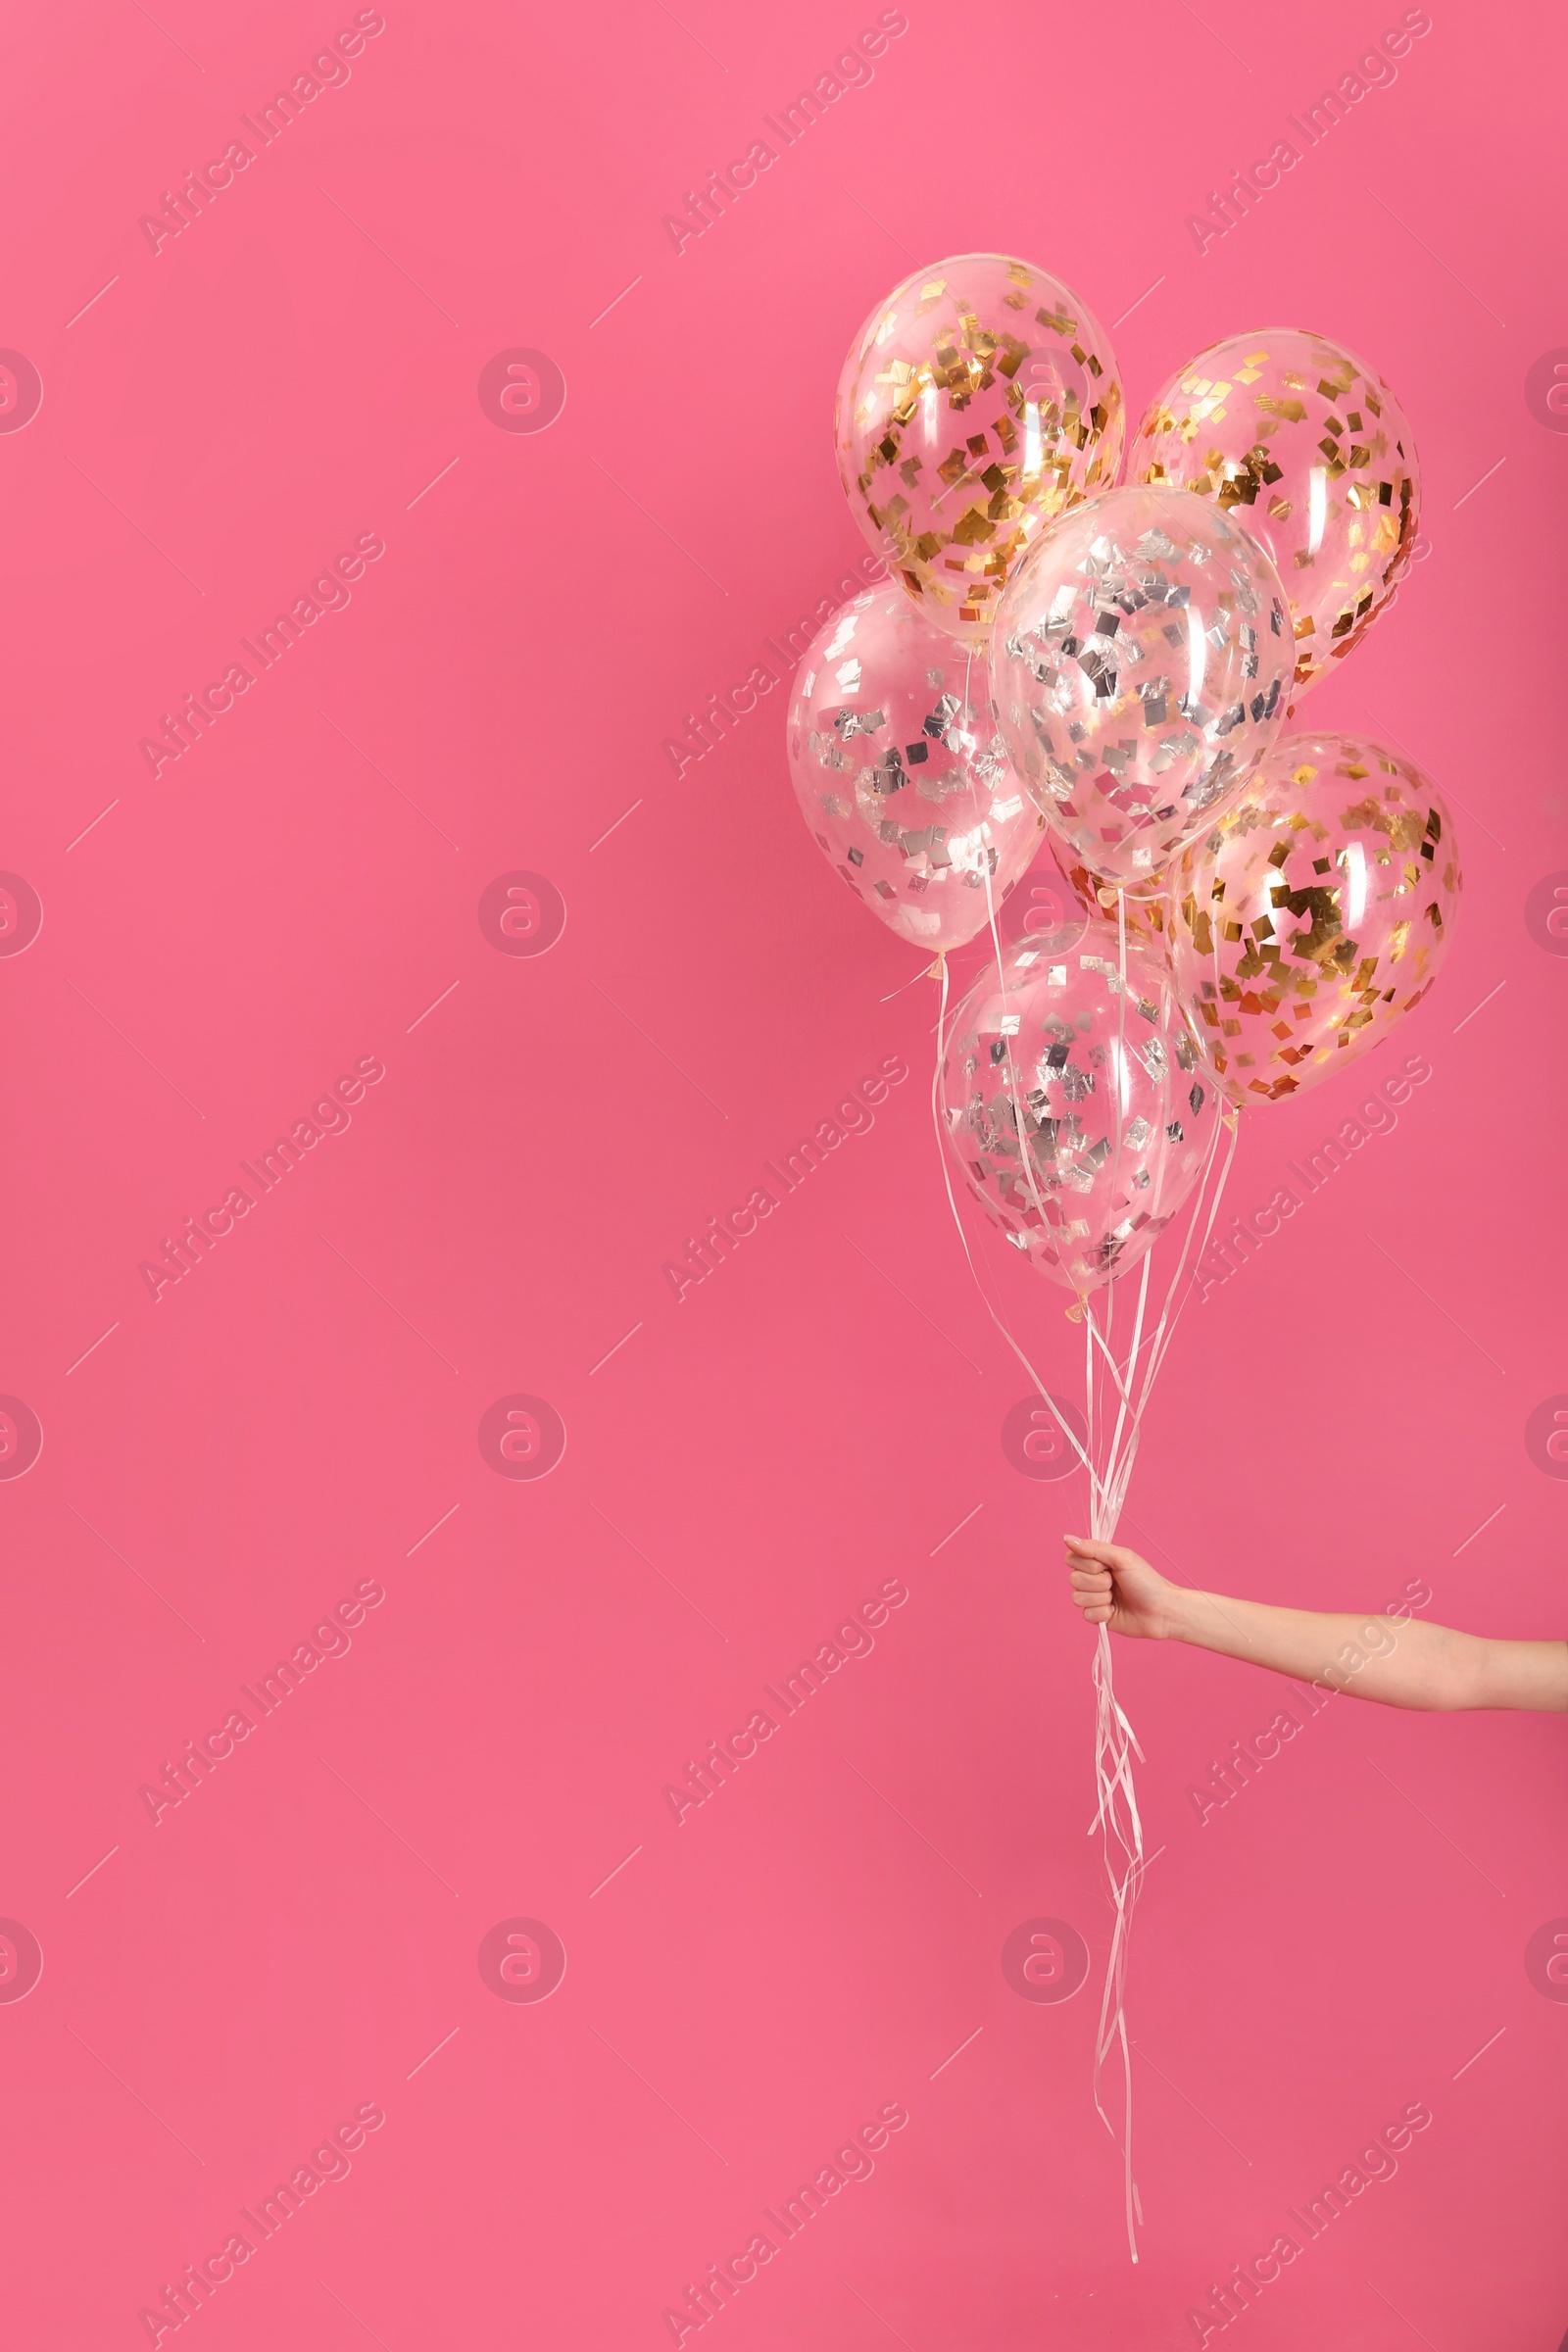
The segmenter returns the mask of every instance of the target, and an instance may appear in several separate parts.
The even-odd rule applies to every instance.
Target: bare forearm
[[[1491,1641],[1413,1618],[1312,1613],[1202,1592],[1183,1592],[1168,1631],[1191,1644],[1383,1703],[1416,1709],[1505,1708],[1568,1711],[1568,1642]]]

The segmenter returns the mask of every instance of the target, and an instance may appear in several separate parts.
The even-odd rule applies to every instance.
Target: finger
[[[1108,1572],[1075,1569],[1071,1574],[1069,1581],[1074,1592],[1107,1597],[1111,1590],[1112,1580]]]
[[[1118,1549],[1115,1545],[1077,1537],[1067,1537],[1063,1539],[1076,1556],[1086,1562],[1099,1564],[1108,1569],[1115,1565]]]

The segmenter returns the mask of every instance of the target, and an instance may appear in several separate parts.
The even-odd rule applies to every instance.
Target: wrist
[[[1186,1641],[1191,1639],[1194,1605],[1204,1597],[1185,1587],[1167,1583],[1156,1638]]]

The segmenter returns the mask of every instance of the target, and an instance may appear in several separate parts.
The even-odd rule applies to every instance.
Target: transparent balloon
[[[1234,1102],[1276,1101],[1308,1089],[1363,1058],[1427,995],[1446,954],[1462,880],[1451,815],[1432,782],[1412,761],[1369,739],[1344,735],[1298,735],[1283,740],[1240,803],[1172,869],[1167,888],[1168,921],[1176,979],[1218,1083]]]
[[[983,636],[1008,575],[1043,523],[1117,477],[1125,427],[1125,402],[1119,371],[1102,325],[1060,280],[1029,264],[1001,254],[956,256],[912,274],[879,304],[851,348],[839,384],[835,432],[841,480],[867,543],[893,563],[906,589],[941,625],[956,633]]]
[[[1051,524],[1008,586],[990,646],[993,693],[1007,750],[1069,858],[1112,885],[1145,885],[1240,792],[1283,726],[1292,661],[1288,608],[1275,566],[1255,542],[1210,503],[1174,490],[1130,486],[1108,491]]]
[[[1388,603],[1410,562],[1419,523],[1420,472],[1410,425],[1385,379],[1333,341],[1298,329],[1264,329],[1213,345],[1178,372],[1151,405],[1138,428],[1128,463],[1135,481],[1166,484],[1211,500],[1244,523],[1271,556],[1285,585],[1294,619],[1297,688],[1302,691],[1364,637]]]
[[[1220,1101],[1190,1029],[1164,957],[1129,942],[1122,983],[1118,930],[1105,922],[1091,922],[1076,948],[1062,955],[1021,940],[985,970],[956,1012],[939,1079],[943,1128],[955,1162],[987,1214],[1041,1271],[1083,1297],[1137,1264],[1193,1191],[1211,1148]]]
[[[900,937],[937,954],[960,946],[980,932],[1033,860],[1045,823],[1010,765],[997,728],[984,657],[936,628],[895,586],[862,593],[833,614],[808,648],[792,689],[786,724],[791,773],[801,810],[818,846],[858,896]]]

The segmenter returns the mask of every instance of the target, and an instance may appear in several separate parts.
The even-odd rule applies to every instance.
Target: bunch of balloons
[[[1059,278],[1006,255],[963,255],[912,274],[879,305],[852,346],[839,386],[835,432],[841,479],[859,526],[892,576],[833,613],[805,655],[788,709],[790,768],[806,823],[852,890],[903,938],[935,952],[943,985],[934,1100],[949,1164],[1029,1262],[1072,1291],[1087,1344],[1082,1438],[1028,1366],[1089,1474],[1091,1533],[1113,1537],[1195,1229],[1216,1209],[1230,1154],[1207,1184],[1219,1135],[1240,1110],[1316,1086],[1368,1054],[1432,986],[1449,940],[1461,879],[1450,814],[1428,777],[1398,753],[1356,735],[1283,732],[1298,699],[1368,633],[1410,562],[1419,520],[1419,473],[1408,422],[1384,379],[1331,340],[1297,329],[1264,329],[1212,346],[1176,372],[1127,437],[1123,379],[1102,326]],[[1137,2260],[1130,2055],[1123,1998],[1130,1919],[1146,1868],[1129,1724],[1115,1697],[1108,1637],[1100,1627],[1095,1659],[1097,1816],[1115,1921],[1095,2047],[1095,2102],[1122,2147],[1129,2249]],[[947,955],[990,925],[995,951],[945,1034]],[[1163,1307],[1145,1329],[1151,1249],[1189,1201],[1189,1229]],[[1130,1337],[1112,1345],[1115,1278],[1142,1263]],[[1120,2054],[1121,2126],[1101,2103],[1101,2071]],[[1022,883],[1030,910],[1004,943],[997,908]]]
[[[1408,566],[1419,521],[1420,475],[1407,418],[1383,378],[1332,340],[1298,329],[1264,329],[1216,344],[1174,372],[1128,436],[1124,381],[1102,325],[1059,278],[1011,256],[961,255],[910,275],[878,306],[853,344],[839,385],[835,431],[841,480],[858,525],[891,576],[831,615],[804,657],[787,712],[791,775],[808,827],[852,890],[900,936],[940,956],[993,927],[998,956],[956,1010],[939,1080],[944,1129],[956,1167],[1009,1241],[1081,1298],[1139,1261],[1199,1182],[1220,1109],[1272,1102],[1320,1083],[1368,1054],[1430,988],[1446,951],[1461,881],[1451,815],[1429,778],[1398,753],[1361,736],[1283,733],[1298,700],[1370,630]],[[1027,928],[1004,946],[996,913],[1043,850],[1083,922]]]

